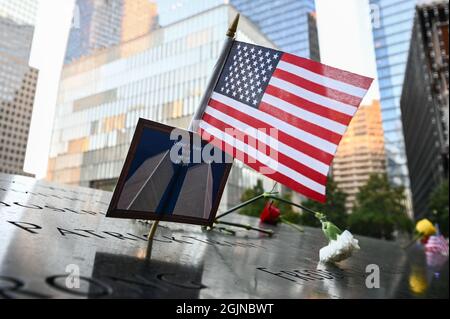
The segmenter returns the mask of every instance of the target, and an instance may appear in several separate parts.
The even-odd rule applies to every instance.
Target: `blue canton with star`
[[[242,42],[235,41],[231,49],[217,84],[214,91],[221,94],[253,107],[257,108],[261,100],[270,79],[281,57],[282,52],[275,50],[263,47]]]

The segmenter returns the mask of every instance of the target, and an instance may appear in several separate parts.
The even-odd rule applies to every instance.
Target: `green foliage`
[[[239,213],[245,215],[258,217],[264,208],[265,204],[266,203],[264,199],[261,199],[243,207],[239,211]],[[263,184],[261,180],[257,180],[257,182],[255,186],[251,188],[246,189],[241,196],[241,202],[244,202],[257,196],[261,194],[265,191],[263,187]]]
[[[325,214],[327,219],[332,222],[341,229],[345,229],[347,226],[347,217],[345,205],[347,195],[339,189],[331,176],[327,180],[326,197],[326,202],[323,204],[316,201],[311,200],[307,200],[302,203],[304,206],[318,212]],[[301,224],[316,227],[321,227],[320,221],[311,214],[304,212],[300,217]]]
[[[280,209],[281,217],[285,220],[292,223],[299,224],[301,215],[297,212],[294,211],[292,206],[289,204],[281,202],[275,201],[274,201],[277,207]],[[291,191],[289,191],[280,196],[282,198],[289,201],[292,201],[292,195]]]
[[[245,215],[250,216],[259,217],[265,206],[268,199],[263,198],[243,207],[239,211],[239,213]],[[293,211],[292,206],[288,204],[274,200],[275,207],[279,207],[282,218],[294,223],[298,223],[299,219],[299,214]],[[241,202],[244,202],[261,194],[265,191],[261,180],[257,180],[256,186],[246,189],[243,193],[241,197]],[[286,193],[280,196],[284,199],[291,201],[292,193]]]
[[[430,220],[434,223],[438,223],[440,231],[445,237],[449,237],[449,180],[447,179],[442,183],[433,191],[431,195],[429,204],[431,212]]]
[[[413,222],[408,217],[406,213],[404,188],[391,186],[386,175],[379,175],[375,174],[370,176],[367,184],[360,188],[352,215],[347,215],[345,205],[347,195],[339,189],[333,179],[329,178],[327,184],[327,201],[323,204],[310,200],[301,203],[312,210],[325,214],[326,218],[342,230],[348,228],[354,233],[378,238],[393,239],[395,231],[405,231],[410,233],[413,228]],[[448,181],[434,192],[431,200],[435,218],[439,219],[439,223],[447,226],[442,228],[448,234]],[[294,212],[291,205],[280,202],[274,201],[276,206],[280,208],[282,218],[293,223],[321,227],[320,221],[313,215],[305,212],[301,214]],[[240,214],[259,217],[267,201],[262,199],[240,209]],[[241,198],[243,202],[264,193],[262,180],[258,180],[257,184],[253,187],[245,190]],[[287,192],[282,197],[291,202],[291,193]]]
[[[348,222],[350,230],[357,234],[386,239],[390,240],[394,238],[394,230],[412,232],[413,224],[406,214],[404,188],[392,186],[389,182],[386,174],[381,175],[372,174],[367,183],[362,187],[357,195],[353,213],[349,215]]]

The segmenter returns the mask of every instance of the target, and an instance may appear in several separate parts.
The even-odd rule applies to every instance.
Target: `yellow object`
[[[436,233],[436,229],[432,223],[427,219],[423,219],[419,221],[418,221],[416,225],[416,231],[424,236],[430,236],[435,234]]]
[[[424,269],[416,267],[413,266],[412,270],[409,277],[409,285],[410,291],[417,295],[420,295],[427,291],[428,286],[428,283],[426,278],[426,274]]]

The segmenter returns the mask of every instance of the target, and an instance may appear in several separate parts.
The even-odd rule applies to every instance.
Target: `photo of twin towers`
[[[194,133],[185,131],[188,137],[187,142],[171,139],[170,133],[174,128],[154,122],[141,119],[138,124],[122,173],[115,191],[116,202],[113,209],[123,213],[127,211],[127,218],[133,218],[133,213],[137,213],[136,218],[143,218],[147,212],[149,219],[156,219],[204,224],[210,224],[215,216],[231,165],[226,163],[226,154],[216,147],[213,152],[219,152],[222,157],[222,162],[216,162],[193,161],[193,137]],[[188,151],[188,158],[181,161],[174,161],[171,151],[174,145],[180,150]],[[208,142],[201,141],[202,150]],[[113,217],[125,217],[122,213],[121,216],[110,216]]]

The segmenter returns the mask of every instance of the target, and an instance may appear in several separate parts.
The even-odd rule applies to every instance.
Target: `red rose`
[[[274,205],[272,201],[268,201],[270,202],[267,202],[260,216],[260,221],[264,223],[272,224],[276,224],[278,221],[280,214],[280,210],[276,207]]]

